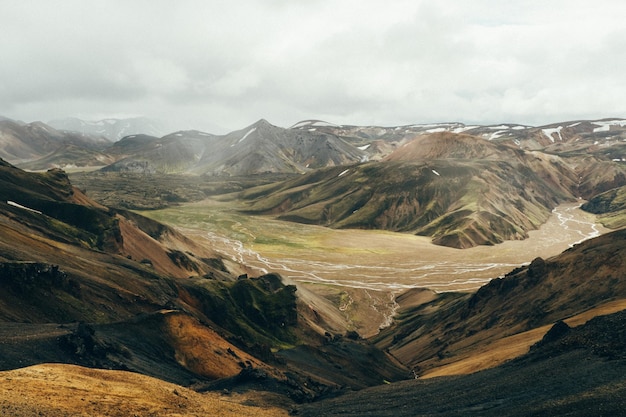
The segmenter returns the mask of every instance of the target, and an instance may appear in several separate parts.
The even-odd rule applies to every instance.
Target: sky
[[[161,121],[173,129],[197,129],[217,134],[242,129],[262,118],[285,128],[308,118],[340,124],[391,126],[456,121],[471,124],[517,123],[537,126],[566,120],[626,117],[626,3],[622,0],[471,0],[223,0],[0,0],[0,116],[30,122],[77,116],[85,120],[142,116]]]

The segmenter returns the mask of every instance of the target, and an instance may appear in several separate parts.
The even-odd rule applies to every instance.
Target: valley
[[[205,238],[208,245],[233,260],[256,269],[260,273],[276,272],[288,280],[303,284],[314,284],[382,291],[398,292],[411,288],[427,288],[438,292],[475,290],[490,280],[538,256],[551,257],[586,239],[600,235],[609,230],[594,222],[596,217],[579,209],[580,203],[563,204],[555,208],[549,220],[525,240],[509,241],[493,246],[480,246],[463,250],[433,245],[427,237],[382,231],[334,229],[277,220],[268,216],[249,216],[233,211],[233,203],[208,200],[167,209],[141,212],[145,216],[176,227],[195,238]]]
[[[417,415],[432,407],[447,416],[463,410],[493,411],[492,415],[509,415],[513,404],[522,411],[553,409],[556,401],[571,407],[578,392],[590,397],[592,407],[605,401],[604,384],[624,382],[615,372],[624,366],[626,288],[624,211],[626,121],[607,120],[567,123],[567,128],[499,126],[466,127],[460,124],[416,125],[386,129],[305,121],[285,130],[264,120],[224,136],[184,130],[160,137],[134,133],[110,144],[88,134],[56,130],[44,124],[6,120],[0,124],[8,161],[0,160],[0,359],[0,368],[6,377],[0,393],[1,409],[16,416],[42,410],[49,415],[108,414],[113,408],[140,415],[158,410],[175,415],[226,413],[286,415]],[[68,399],[79,384],[88,384],[81,396],[90,404],[68,401],[34,400],[37,394],[19,387],[13,380],[45,384],[44,370]],[[545,369],[550,375],[537,377],[536,387],[555,387],[546,395],[544,389],[527,390],[522,402],[514,395]],[[441,395],[458,389],[472,393],[441,408]],[[556,382],[588,373],[595,376],[584,385]],[[133,380],[126,371],[141,375],[136,392],[124,384]],[[163,393],[162,402],[154,402],[148,384]],[[423,404],[406,406],[408,397],[423,396]],[[503,384],[510,399],[494,400]],[[22,402],[10,398],[13,391],[33,400]],[[477,380],[484,390],[468,390]],[[610,401],[610,410],[619,409],[619,402]]]
[[[296,284],[328,299],[342,312],[349,327],[365,337],[370,337],[391,324],[399,306],[395,301],[396,296],[411,288],[424,288],[437,292],[472,292],[488,282],[537,257],[553,256],[580,242],[609,231],[595,222],[595,216],[580,210],[580,203],[568,203],[556,207],[546,223],[524,240],[509,241],[493,246],[480,246],[463,250],[433,245],[429,238],[387,231],[335,229],[278,220],[269,216],[251,216],[240,213],[236,208],[242,208],[237,201],[221,198],[202,201],[159,210],[143,211],[141,214],[177,228],[184,234],[220,253],[223,257],[247,266],[252,274],[279,273],[286,283]]]

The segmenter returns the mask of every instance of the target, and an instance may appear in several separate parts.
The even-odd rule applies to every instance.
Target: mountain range
[[[99,415],[116,413],[225,414],[224,402],[208,402],[225,397],[240,414],[327,416],[337,415],[386,416],[479,414],[484,415],[618,415],[623,409],[626,340],[624,330],[626,299],[626,231],[621,229],[581,243],[551,259],[538,258],[490,282],[474,293],[436,293],[427,289],[411,289],[397,296],[398,309],[392,325],[366,341],[339,320],[328,321],[334,308],[326,299],[284,282],[278,274],[252,275],[246,267],[213,251],[210,244],[132,212],[99,204],[73,185],[66,174],[58,169],[31,174],[0,160],[0,326],[1,408],[6,414]],[[461,170],[466,158],[446,166],[416,164],[418,187],[429,181]],[[490,145],[453,134],[452,141],[460,140],[472,155],[482,151],[482,164],[501,151],[508,156],[508,145]],[[331,176],[338,180],[377,161],[356,166],[317,169],[320,181]],[[615,192],[593,203],[598,211],[609,212],[619,205],[622,194]],[[52,390],[61,401],[42,401],[38,394]],[[407,175],[393,154],[384,163]],[[512,148],[521,165],[528,156],[525,152]],[[419,148],[430,153],[427,136]]]
[[[132,134],[113,142],[67,131],[58,131],[41,123],[21,124],[7,120],[0,122],[0,139],[6,144],[3,155],[23,168],[34,170],[56,167],[76,167],[101,166],[100,172],[125,174],[176,175],[230,178],[264,174],[296,175],[292,180],[244,192],[241,197],[248,202],[247,213],[274,214],[282,219],[340,228],[383,229],[429,236],[438,244],[460,248],[494,244],[513,239],[523,239],[545,221],[554,207],[562,202],[593,199],[603,192],[626,186],[626,119],[566,122],[537,127],[505,124],[494,126],[468,126],[458,123],[401,126],[392,128],[376,127],[339,126],[317,120],[306,120],[286,129],[261,120],[243,129],[224,135],[217,135],[196,131],[182,131],[159,137],[148,134]],[[616,219],[605,224],[619,228],[623,208],[617,207]],[[88,180],[88,188],[96,193],[102,177]],[[187,201],[187,194],[171,196],[170,201]],[[207,195],[198,191],[193,199]]]
[[[146,127],[119,138],[126,124],[112,120],[88,124],[78,121],[25,123],[0,117],[0,385],[0,411],[8,415],[169,415],[237,414],[325,416],[504,415],[619,415],[624,409],[626,271],[626,120],[571,121],[536,127],[508,124],[478,127],[455,123],[392,127],[340,126],[318,120],[305,120],[285,129],[263,120],[223,136],[188,130],[164,135]],[[525,238],[546,221],[557,204],[576,201],[614,231],[579,243],[557,256],[531,260],[471,292],[438,292],[419,287],[395,294],[393,323],[372,337],[363,338],[334,299],[286,281],[272,271],[259,275],[254,269],[214,249],[210,240],[144,217],[131,209],[159,208],[206,199],[209,195],[236,202],[243,215],[269,215],[282,220],[339,228],[378,229],[429,236],[435,244],[461,249]],[[364,298],[373,296],[367,289],[355,289]]]

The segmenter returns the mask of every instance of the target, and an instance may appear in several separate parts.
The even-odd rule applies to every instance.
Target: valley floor
[[[276,272],[289,282],[331,299],[342,312],[349,324],[365,337],[376,334],[379,328],[387,326],[396,310],[395,296],[411,288],[427,288],[437,292],[460,291],[474,291],[491,280],[529,262],[536,257],[551,257],[584,240],[606,233],[607,229],[596,223],[595,216],[581,210],[580,203],[567,203],[555,208],[549,220],[525,240],[509,241],[493,246],[481,246],[462,250],[433,245],[427,237],[376,230],[340,230],[276,220],[267,216],[249,216],[237,212],[237,202],[210,199],[161,210],[141,212],[147,216],[178,228],[188,235],[223,254],[227,258],[250,267],[254,273]]]

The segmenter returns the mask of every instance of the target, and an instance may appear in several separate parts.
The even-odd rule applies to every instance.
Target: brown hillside
[[[15,417],[42,415],[53,417],[87,416],[181,416],[236,416],[253,415],[261,417],[288,416],[287,412],[277,408],[261,408],[237,403],[237,397],[226,397],[216,393],[201,394],[180,386],[130,372],[92,369],[70,365],[56,364],[43,364],[22,369],[0,372],[0,414]]]
[[[620,230],[582,243],[556,257],[546,260],[537,258],[528,266],[513,271],[503,278],[495,279],[472,295],[443,294],[433,301],[400,310],[397,323],[379,335],[378,343],[381,348],[387,349],[402,362],[422,373],[431,368],[451,363],[484,351],[485,346],[498,340],[547,325],[626,298],[626,255],[626,230]]]
[[[386,161],[408,161],[442,159],[450,158],[457,159],[499,159],[497,160],[509,159],[515,155],[516,149],[506,145],[493,143],[480,137],[464,134],[458,134],[450,132],[441,132],[430,134],[417,136],[415,139],[403,145],[396,150],[384,159]]]

